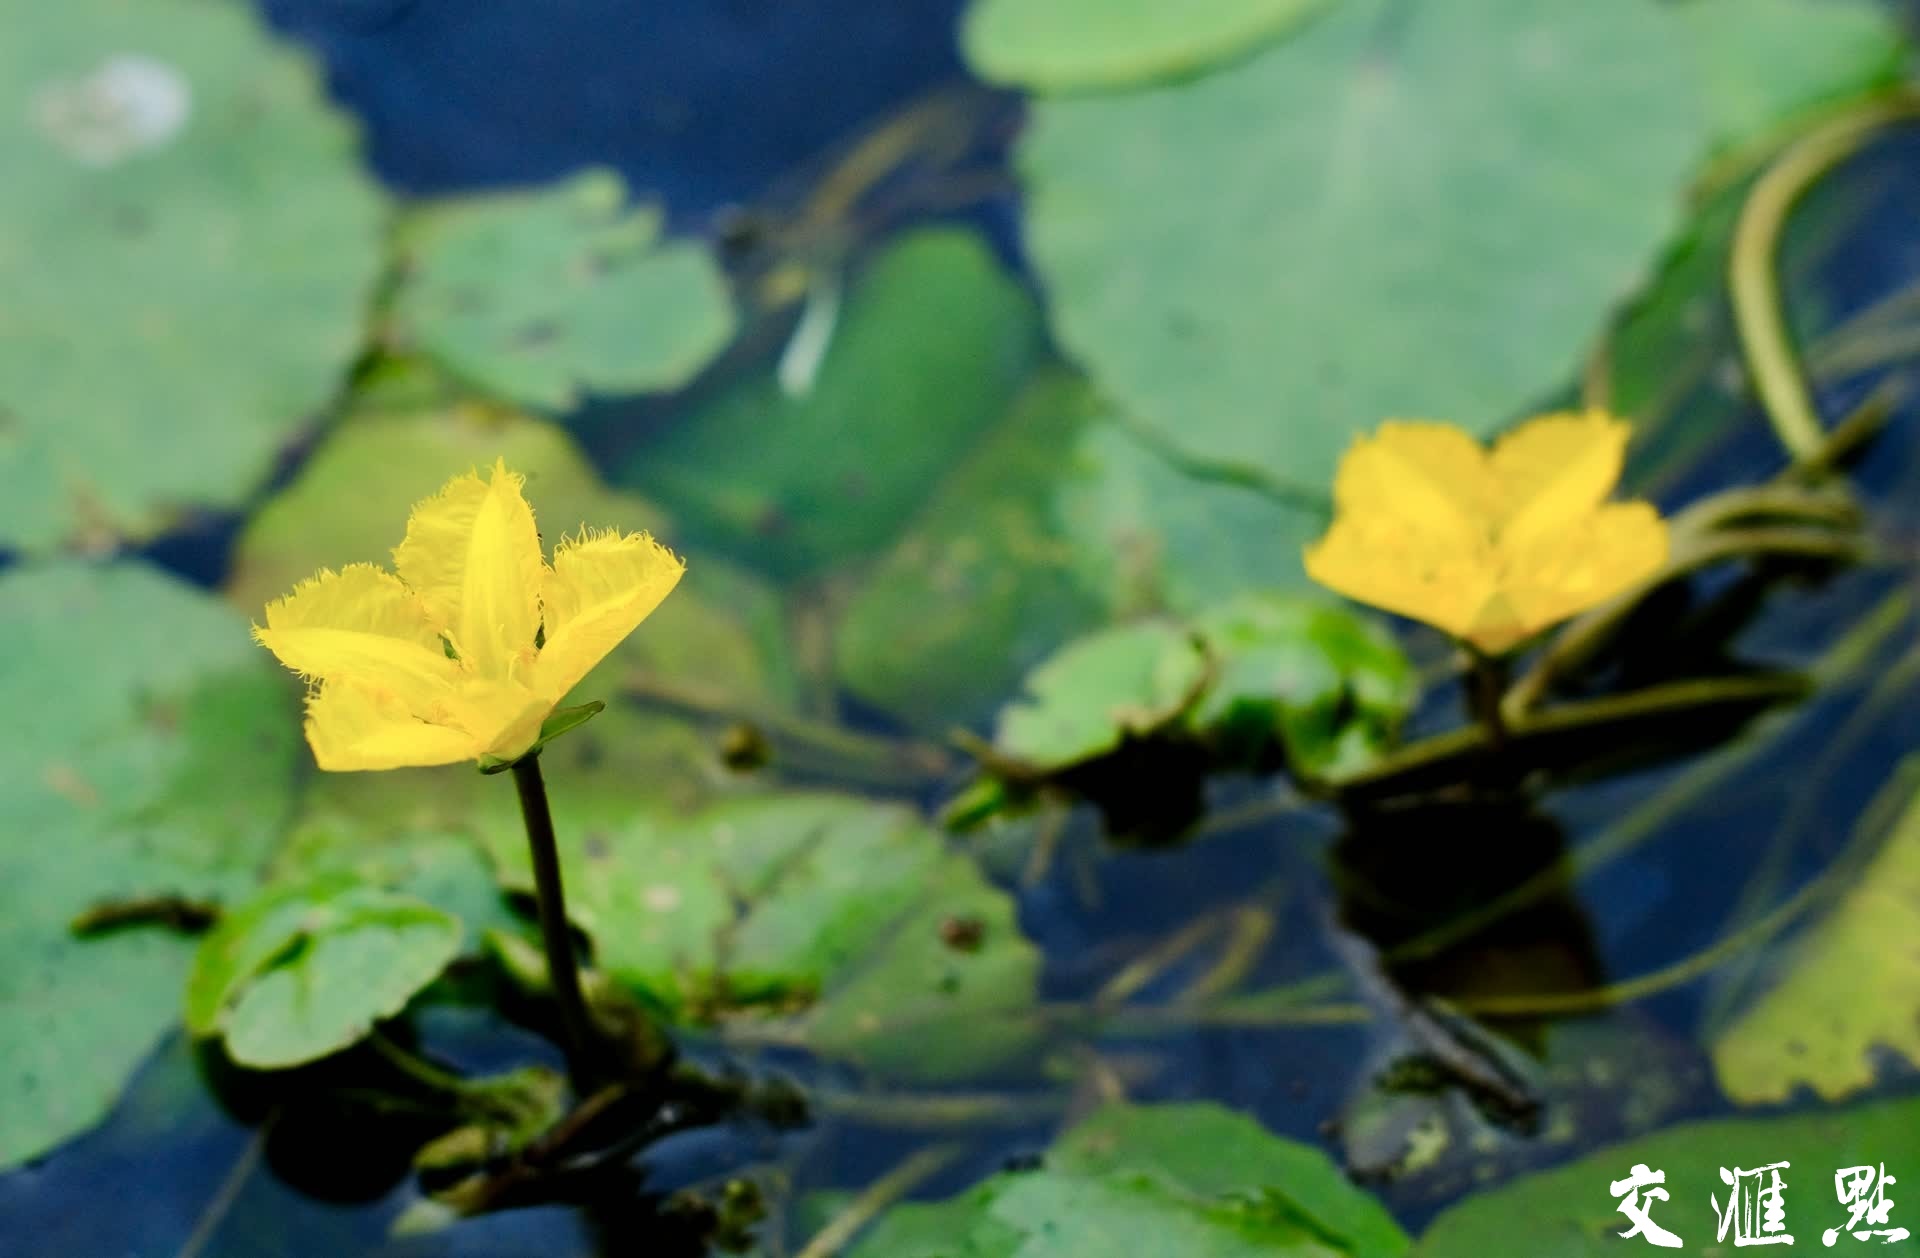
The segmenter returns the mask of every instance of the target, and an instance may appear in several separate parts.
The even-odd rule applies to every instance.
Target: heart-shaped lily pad
[[[216,900],[244,897],[279,836],[293,789],[298,709],[271,660],[248,640],[245,621],[215,599],[142,565],[61,563],[0,573],[0,626],[15,666],[0,671],[0,709],[16,716],[0,726],[5,826],[0,832],[0,878],[9,904],[0,924],[0,1089],[0,1167],[32,1158],[102,1118],[127,1078],[179,1014],[180,985],[193,950],[192,941],[153,926],[124,926],[94,937],[75,937],[68,922],[100,902],[156,897]]]
[[[663,216],[657,208],[629,208],[620,176],[596,169],[547,188],[483,195],[430,204],[411,210],[401,230],[399,248],[407,272],[392,311],[395,335],[480,389],[527,405],[559,410],[578,403],[581,393],[628,394],[674,389],[686,384],[726,346],[735,326],[726,280],[704,245],[662,239]]]
[[[1001,713],[995,736],[995,749],[1039,772],[1055,772],[1115,750],[1127,736],[1144,737],[1170,724],[1200,694],[1210,671],[1205,651],[1190,630],[1169,621],[1148,621],[1113,627],[1082,638],[1059,651],[1028,676],[1024,696]]]
[[[901,1078],[948,1078],[993,1069],[1033,1043],[1029,1013],[1037,993],[1039,953],[1018,931],[1011,900],[910,810],[847,796],[784,792],[722,801],[688,815],[614,798],[554,800],[570,914],[593,941],[594,964],[678,1019],[722,1022],[749,1038],[802,1042]],[[523,835],[503,824],[489,836],[505,883],[528,890],[533,880]],[[965,921],[968,945],[955,945],[948,921]]]
[[[1096,1258],[1125,1253],[1221,1258],[1268,1256],[1391,1258],[1408,1252],[1409,1241],[1380,1204],[1351,1184],[1322,1152],[1267,1132],[1249,1118],[1207,1103],[1105,1108],[1058,1140],[1035,1170],[1003,1173],[946,1202],[909,1204],[889,1210],[849,1253],[849,1258]]]
[[[196,1036],[220,1035],[235,1062],[259,1069],[284,1068],[315,1060],[359,1042],[378,1021],[397,1015],[414,996],[435,980],[460,950],[461,921],[418,900],[365,885],[352,875],[336,874],[318,879],[275,885],[226,915],[200,944],[187,984],[186,1023]]]
[[[1766,23],[1787,23],[1761,41],[1741,32],[1750,7],[1724,0],[1687,5],[1479,0],[1407,7],[1396,0],[1345,0],[1257,56],[1184,83],[1131,92],[1041,99],[1019,154],[1028,200],[1028,238],[1062,345],[1160,441],[1191,459],[1321,495],[1349,438],[1390,415],[1437,415],[1485,435],[1570,378],[1609,304],[1627,295],[1676,227],[1688,178],[1711,152],[1774,121],[1879,81],[1893,38],[1862,40],[1858,9],[1805,1],[1761,5]],[[1766,52],[1786,47],[1807,72],[1783,70]]]

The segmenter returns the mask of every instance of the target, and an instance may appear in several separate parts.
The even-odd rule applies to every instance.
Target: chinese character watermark
[[[1651,1202],[1670,1200],[1665,1184],[1665,1170],[1653,1171],[1645,1164],[1634,1164],[1627,1179],[1612,1182],[1608,1189],[1613,1196],[1626,1198],[1617,1204],[1618,1211],[1627,1217],[1633,1226],[1619,1235],[1628,1239],[1637,1235],[1644,1236],[1652,1245],[1677,1249],[1683,1245],[1682,1239],[1650,1218]],[[1649,1204],[1641,1205],[1642,1189]]]
[[[1716,1195],[1709,1197],[1719,1223],[1716,1240],[1724,1242],[1731,1230],[1735,1247],[1764,1244],[1794,1244],[1794,1238],[1785,1232],[1783,1196],[1786,1185],[1779,1173],[1791,1165],[1783,1161],[1754,1169],[1719,1168],[1720,1179],[1730,1188],[1728,1204],[1723,1212]]]
[[[1886,1196],[1886,1186],[1898,1182],[1895,1177],[1887,1175],[1883,1163],[1877,1166],[1858,1166],[1835,1171],[1835,1188],[1840,1204],[1850,1208],[1850,1216],[1844,1227],[1827,1229],[1822,1236],[1824,1246],[1833,1247],[1840,1232],[1846,1230],[1861,1242],[1878,1235],[1886,1244],[1905,1239],[1910,1235],[1908,1228],[1884,1227],[1894,1202]],[[1876,1225],[1870,1228],[1861,1228],[1862,1223]]]

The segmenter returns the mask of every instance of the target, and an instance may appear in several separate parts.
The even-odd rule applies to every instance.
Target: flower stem
[[[551,986],[560,1009],[568,1055],[577,1088],[595,1083],[597,1072],[592,1069],[595,1040],[583,996],[567,918],[557,844],[537,751],[514,762],[512,768],[531,851],[539,920]]]
[[[1496,756],[1504,752],[1508,741],[1508,731],[1502,706],[1509,673],[1508,660],[1504,657],[1493,657],[1469,648],[1471,662],[1469,707],[1486,731],[1486,747],[1489,753]]]

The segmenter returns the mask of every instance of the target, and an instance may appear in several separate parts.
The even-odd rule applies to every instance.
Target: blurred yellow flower
[[[1504,654],[1537,632],[1638,585],[1663,565],[1669,550],[1668,527],[1649,503],[1607,503],[1621,475],[1629,425],[1602,412],[1550,414],[1530,420],[1487,450],[1456,427],[1433,422],[1389,421],[1374,436],[1358,438],[1343,457],[1335,481],[1335,520],[1325,536],[1305,549],[1306,571],[1317,581],[1353,599],[1432,624],[1488,655]]]
[[[641,623],[675,586],[685,566],[648,535],[588,531],[556,544],[551,564],[544,562],[532,510],[521,494],[522,479],[497,461],[486,483],[472,472],[452,479],[437,495],[414,505],[403,542],[392,552],[398,576],[370,563],[323,571],[266,607],[266,626],[252,632],[282,663],[315,683],[309,694],[305,731],[319,767],[325,770],[385,769],[483,759],[510,761],[534,746],[544,720],[582,677]]]

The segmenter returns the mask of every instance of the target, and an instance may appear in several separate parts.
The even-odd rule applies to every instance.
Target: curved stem
[[[531,852],[539,920],[549,976],[562,1019],[568,1056],[576,1087],[583,1090],[596,1079],[592,1054],[595,1042],[584,1000],[566,912],[556,839],[537,751],[514,762],[512,769]]]
[[[1920,98],[1904,93],[1876,101],[1837,118],[1803,137],[1760,177],[1750,193],[1736,225],[1729,268],[1729,282],[1736,327],[1755,390],[1782,444],[1796,463],[1815,458],[1823,443],[1823,430],[1785,320],[1775,261],[1786,220],[1794,204],[1818,179],[1861,148],[1875,132],[1892,123],[1920,118]]]
[[[895,1168],[860,1192],[796,1254],[794,1258],[836,1258],[870,1222],[925,1181],[954,1163],[967,1147],[956,1142],[926,1147],[909,1156]]]

